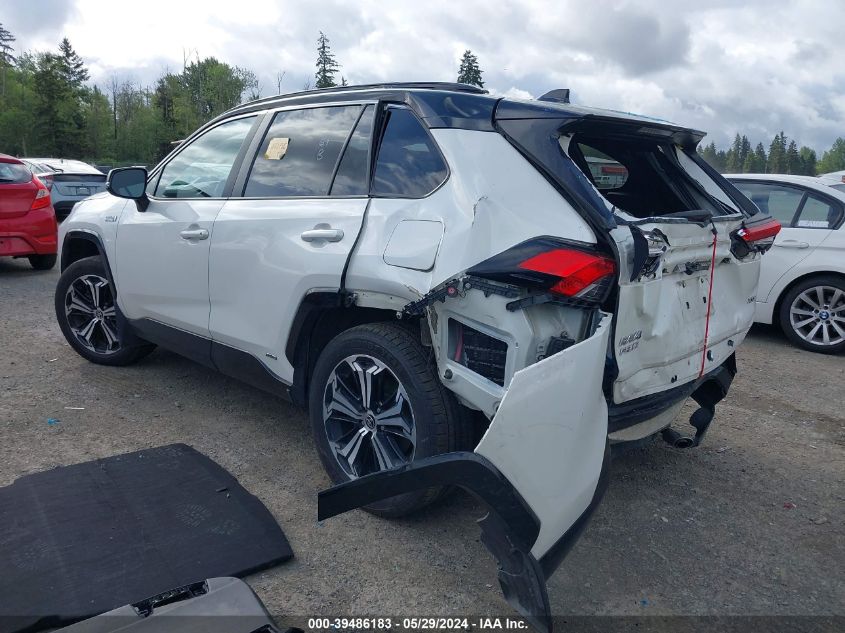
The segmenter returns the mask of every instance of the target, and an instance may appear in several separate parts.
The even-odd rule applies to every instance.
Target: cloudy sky
[[[821,151],[845,133],[845,2],[813,0],[674,1],[648,0],[515,0],[508,2],[437,0],[418,1],[323,0],[319,2],[258,0],[148,0],[131,3],[90,0],[3,0],[0,22],[16,36],[19,50],[51,50],[65,34],[89,66],[93,81],[104,85],[113,76],[148,86],[165,70],[180,71],[185,55],[211,56],[256,72],[263,96],[276,93],[276,73],[285,73],[281,92],[298,91],[313,74],[317,33],[324,30],[349,83],[421,80],[453,81],[464,49],[471,49],[479,58],[487,88],[498,93],[535,97],[552,88],[570,87],[574,102],[646,114],[705,130],[718,145],[726,145],[737,130],[766,145],[778,130]]]

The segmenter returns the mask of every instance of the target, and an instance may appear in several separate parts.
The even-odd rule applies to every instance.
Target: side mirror
[[[148,201],[145,191],[148,177],[146,169],[139,167],[127,167],[127,168],[110,169],[107,180],[107,191],[117,197],[135,200],[138,205],[138,210],[143,211],[147,209]]]

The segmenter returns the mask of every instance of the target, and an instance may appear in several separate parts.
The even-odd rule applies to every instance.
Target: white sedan
[[[725,176],[763,211],[780,221],[783,227],[772,248],[763,259],[756,303],[755,322],[779,324],[788,338],[800,347],[814,352],[835,353],[845,350],[845,227],[845,193],[818,178],[806,176],[763,174],[738,174]]]

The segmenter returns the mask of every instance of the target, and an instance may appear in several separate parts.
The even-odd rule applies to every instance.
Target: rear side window
[[[196,198],[221,197],[233,165],[244,141],[255,120],[255,116],[230,121],[212,128],[190,143],[164,167],[155,190],[155,196],[169,198]]]
[[[809,194],[801,210],[795,225],[800,228],[818,228],[827,229],[834,228],[838,223],[842,213],[840,206],[813,194]]]
[[[381,142],[375,168],[372,191],[374,195],[417,198],[426,196],[444,182],[448,174],[448,168],[433,140],[417,118],[408,109],[390,108],[385,129]]]
[[[276,114],[257,153],[244,189],[244,197],[268,197],[323,196],[327,195],[340,153],[361,111],[361,105],[282,111]]]
[[[369,190],[368,176],[369,158],[375,106],[367,105],[345,150],[334,180],[331,190],[331,196],[367,195]]]
[[[791,226],[803,199],[804,192],[796,188],[765,183],[751,182],[734,182],[735,186],[763,212],[775,218],[784,226]]]
[[[32,178],[32,174],[28,168],[22,164],[0,162],[0,184],[21,184],[29,182]]]

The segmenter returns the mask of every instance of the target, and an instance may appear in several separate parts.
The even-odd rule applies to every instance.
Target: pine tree
[[[0,63],[4,66],[13,66],[16,60],[13,54],[14,49],[12,45],[16,40],[12,33],[3,27],[2,23],[0,23]]]
[[[816,169],[817,157],[814,150],[806,146],[802,146],[799,151],[801,170],[801,174],[812,176],[816,175]]]
[[[750,142],[746,135],[742,135],[741,142],[741,153],[742,165],[744,166],[748,156],[752,153],[752,150]]]
[[[0,94],[5,98],[6,88],[7,69],[16,63],[16,59],[13,53],[13,48],[12,44],[16,39],[11,32],[5,29],[0,22],[0,66],[2,66],[2,86]]]
[[[786,151],[785,158],[785,168],[787,174],[800,174],[802,171],[801,161],[796,142],[791,140]]]
[[[329,45],[329,40],[321,30],[318,40],[318,58],[316,64],[317,71],[315,77],[315,88],[326,88],[333,87],[337,85],[334,79],[334,75],[339,70],[340,65],[336,60]]]
[[[742,172],[744,159],[742,152],[742,140],[739,134],[737,132],[732,146],[727,154],[728,159],[726,167],[728,173],[738,173]]]
[[[66,79],[70,85],[77,89],[81,89],[84,83],[89,79],[89,74],[82,60],[72,47],[67,37],[64,37],[59,46],[61,60],[65,68],[64,74]]]
[[[755,152],[749,152],[743,164],[742,173],[757,173],[759,170],[757,166],[757,158]]]
[[[755,156],[756,169],[758,170],[758,173],[766,173],[767,169],[767,156],[763,145],[760,141],[757,145],[754,152]]]
[[[477,57],[469,50],[466,50],[462,57],[457,79],[457,82],[477,86],[483,88],[484,84],[482,77],[482,71],[479,66]]]
[[[823,153],[822,157],[817,166],[818,173],[824,173],[845,170],[845,138],[839,137],[834,142],[831,148]]]
[[[772,174],[784,173],[786,168],[786,137],[782,131],[778,134],[776,134],[770,145],[769,158],[768,157],[767,173],[774,173]]]
[[[716,148],[715,143],[711,141],[709,145],[702,147],[704,148],[699,147],[699,151],[703,159],[715,169],[719,169],[717,162],[717,152]]]

